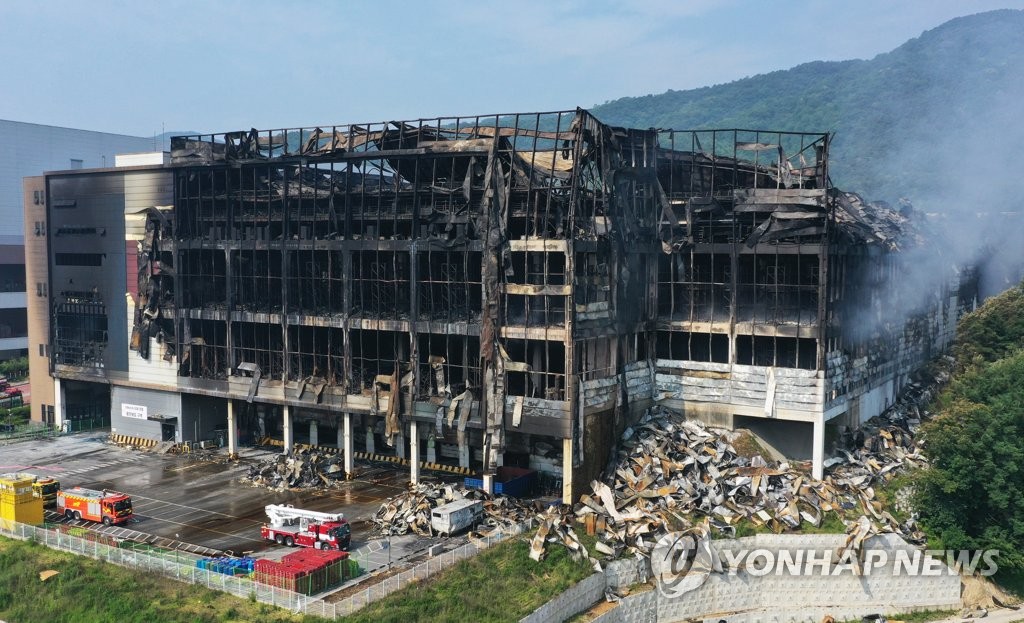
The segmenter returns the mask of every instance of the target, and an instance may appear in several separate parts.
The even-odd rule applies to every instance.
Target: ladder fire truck
[[[126,494],[105,490],[101,491],[79,487],[75,487],[71,489],[57,491],[57,511],[64,514],[67,519],[84,519],[109,525],[127,523],[132,517],[133,510],[130,497]]]
[[[264,539],[274,541],[279,544],[290,546],[311,547],[319,549],[327,549],[348,550],[351,538],[351,526],[342,513],[328,513],[298,509],[291,506],[271,504],[264,507],[270,522],[261,527],[261,534]]]

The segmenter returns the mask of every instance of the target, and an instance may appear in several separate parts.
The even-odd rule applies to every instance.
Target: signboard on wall
[[[122,417],[134,419],[140,419],[144,420],[147,419],[148,409],[145,405],[137,405],[122,403],[121,412],[122,410]]]

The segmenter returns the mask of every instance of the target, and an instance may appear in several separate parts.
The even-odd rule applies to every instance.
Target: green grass
[[[806,534],[845,534],[847,529],[843,522],[841,517],[835,512],[826,512],[823,517],[820,526],[816,527],[806,521],[802,523],[799,532]]]
[[[927,611],[912,613],[894,617],[907,623],[926,623],[954,616],[959,612],[956,610],[944,610],[942,611]]]
[[[565,547],[557,543],[548,544],[546,557],[540,564],[528,558],[529,546],[524,539],[513,539],[497,545],[470,559],[462,561],[427,581],[410,585],[342,620],[351,622],[382,623],[404,623],[408,621],[427,620],[434,622],[486,622],[517,621],[568,588],[594,573],[589,565],[572,561]],[[581,538],[589,550],[594,543],[592,539],[581,534]]]
[[[960,611],[954,610],[934,611],[930,610],[926,611],[898,615],[894,615],[890,618],[907,623],[926,623],[951,617],[956,615]],[[860,619],[843,622],[846,623],[860,623]]]
[[[908,487],[912,486],[914,475],[914,470],[910,470],[901,473],[883,484],[875,486],[875,491],[876,497],[882,504],[884,509],[888,511],[893,517],[899,521],[905,521],[909,517],[907,512],[896,509],[896,501],[898,493]]]
[[[43,545],[0,538],[0,620],[34,623],[221,623],[256,621],[276,623],[316,623],[324,619],[298,616],[274,607],[205,588],[174,581],[155,574],[140,572],[47,548]],[[39,573],[51,569],[59,574],[44,582],[39,579]]]

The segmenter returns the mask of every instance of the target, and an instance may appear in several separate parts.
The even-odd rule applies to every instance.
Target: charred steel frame
[[[828,134],[745,130],[673,131],[623,129],[604,125],[584,110],[558,112],[441,118],[324,128],[297,128],[177,137],[171,142],[176,185],[173,223],[157,228],[160,248],[174,254],[164,267],[175,283],[155,305],[172,321],[180,376],[224,380],[245,363],[258,365],[264,379],[323,386],[351,395],[371,390],[382,376],[399,380],[415,401],[469,391],[481,402],[490,447],[503,447],[508,401],[518,396],[564,404],[567,422],[546,427],[537,421],[524,431],[563,436],[572,430],[579,382],[616,376],[623,363],[656,357],[823,369],[834,292],[826,276],[835,256],[834,199],[827,172]]]

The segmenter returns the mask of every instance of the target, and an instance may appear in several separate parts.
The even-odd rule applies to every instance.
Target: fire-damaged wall
[[[909,208],[870,204],[830,187],[827,134],[744,131],[660,131],[608,127],[584,110],[175,137],[171,165],[159,172],[171,180],[173,196],[125,209],[129,280],[123,343],[105,370],[153,387],[212,399],[251,436],[280,436],[341,445],[349,425],[356,450],[448,463],[487,473],[508,460],[554,472],[569,497],[601,470],[632,416],[658,401],[725,427],[738,418],[785,419],[808,427],[815,463],[820,466],[826,418],[870,416],[922,361],[946,347],[962,305],[957,284],[917,308],[885,317],[881,299],[899,277],[899,257],[923,240]],[[66,360],[68,374],[88,364]],[[113,293],[103,293],[104,304],[113,309]]]

